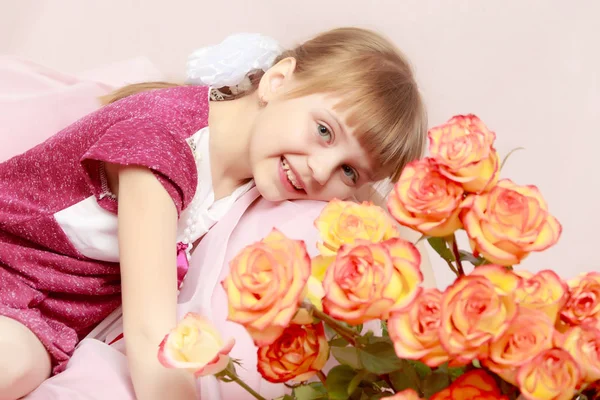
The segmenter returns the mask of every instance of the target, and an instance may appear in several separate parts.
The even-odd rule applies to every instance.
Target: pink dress
[[[242,326],[227,320],[227,297],[220,283],[229,272],[229,262],[244,247],[265,237],[274,227],[290,238],[305,241],[309,253],[312,257],[318,253],[316,245],[319,235],[313,223],[327,203],[305,200],[270,202],[260,196],[255,187],[242,195],[203,238],[191,257],[188,273],[183,283],[178,302],[178,315],[182,317],[189,312],[200,313],[211,320],[224,337],[233,337],[237,341],[230,355],[242,363],[237,371],[242,380],[267,399],[275,399],[291,391],[284,384],[273,384],[263,379],[257,369],[257,349],[250,337]],[[136,400],[128,368],[124,340],[118,339],[122,330],[122,320],[119,315],[98,334],[90,336],[79,343],[64,372],[47,380],[36,390],[28,396],[27,400],[67,399],[72,400],[103,400],[107,399]],[[199,400],[245,400],[251,397],[235,383],[218,382],[212,375],[197,379]],[[335,365],[335,359],[331,358],[331,362]]]
[[[196,161],[187,139],[208,125],[208,88],[195,86],[151,91],[129,97],[86,116],[31,150],[0,164],[0,315],[12,318],[24,324],[38,336],[51,355],[54,374],[62,371],[78,342],[120,305],[120,279],[118,255],[97,251],[103,246],[89,245],[81,233],[95,223],[87,218],[86,210],[95,206],[97,213],[117,214],[117,203],[107,188],[103,164],[141,165],[151,169],[171,196],[179,214],[184,211],[194,196],[197,185]],[[95,224],[95,232],[101,232],[103,227]],[[107,232],[107,240],[111,240],[112,232]]]

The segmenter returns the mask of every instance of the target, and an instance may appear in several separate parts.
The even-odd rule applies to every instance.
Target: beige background
[[[430,125],[439,124],[455,114],[472,112],[478,115],[498,134],[497,149],[504,155],[512,148],[523,145],[527,150],[514,154],[502,174],[522,184],[535,184],[542,190],[553,212],[563,224],[564,233],[558,245],[543,253],[531,255],[523,266],[532,270],[551,268],[568,278],[581,271],[600,270],[600,255],[598,241],[600,182],[597,165],[600,129],[600,1],[583,1],[512,1],[324,0],[227,0],[221,1],[161,0],[0,0],[0,53],[16,54],[65,72],[77,72],[137,56],[146,56],[171,78],[181,78],[187,54],[197,47],[217,42],[233,31],[260,32],[274,36],[287,46],[322,30],[341,25],[355,25],[376,29],[390,36],[412,59],[430,111]],[[440,284],[445,285],[451,277],[443,264],[434,259],[434,269]]]

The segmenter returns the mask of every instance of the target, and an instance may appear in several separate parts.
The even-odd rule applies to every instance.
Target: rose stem
[[[457,276],[458,277],[460,276],[458,272],[455,268],[451,261],[446,259],[445,260],[447,263],[449,267]]]
[[[456,238],[454,233],[450,238],[452,249],[455,259],[459,276],[461,276],[465,275],[463,267],[460,259],[460,255]]]
[[[326,387],[326,376],[320,369],[318,372],[317,370],[317,375],[320,380],[325,387]]]
[[[259,400],[267,400],[267,399],[263,397],[258,393],[255,391],[250,387],[234,373],[230,373],[228,372],[227,371],[226,376],[230,378],[247,391],[255,398]]]
[[[305,307],[309,307],[309,311],[311,311],[314,316],[320,319],[330,326],[336,332],[353,346],[355,347],[359,347],[357,342],[355,338],[356,333],[352,330],[340,324],[340,323],[323,312],[320,311],[311,304],[309,305],[305,305]]]

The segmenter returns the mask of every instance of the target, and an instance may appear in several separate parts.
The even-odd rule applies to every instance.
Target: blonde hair
[[[378,168],[374,173],[376,179],[390,178],[392,182],[397,181],[405,165],[423,155],[426,142],[427,118],[425,108],[411,66],[403,54],[389,41],[373,31],[357,28],[339,28],[322,33],[293,49],[286,51],[279,56],[276,62],[292,56],[296,61],[295,77],[300,83],[299,87],[287,95],[294,97],[317,93],[333,93],[344,99],[336,107],[348,112],[347,124],[352,127],[360,143],[371,158],[371,162]],[[126,86],[103,99],[106,104],[142,91],[180,85],[163,82],[153,82]],[[252,88],[241,95],[246,95],[256,90],[263,71],[255,72],[251,76]]]

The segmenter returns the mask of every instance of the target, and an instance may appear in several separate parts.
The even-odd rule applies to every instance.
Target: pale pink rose
[[[224,370],[228,366],[230,359],[228,355],[236,342],[232,338],[224,341],[218,331],[210,321],[198,314],[188,313],[168,335],[164,338],[159,347],[158,357],[161,364],[168,368],[185,369],[199,376],[214,375]]]

